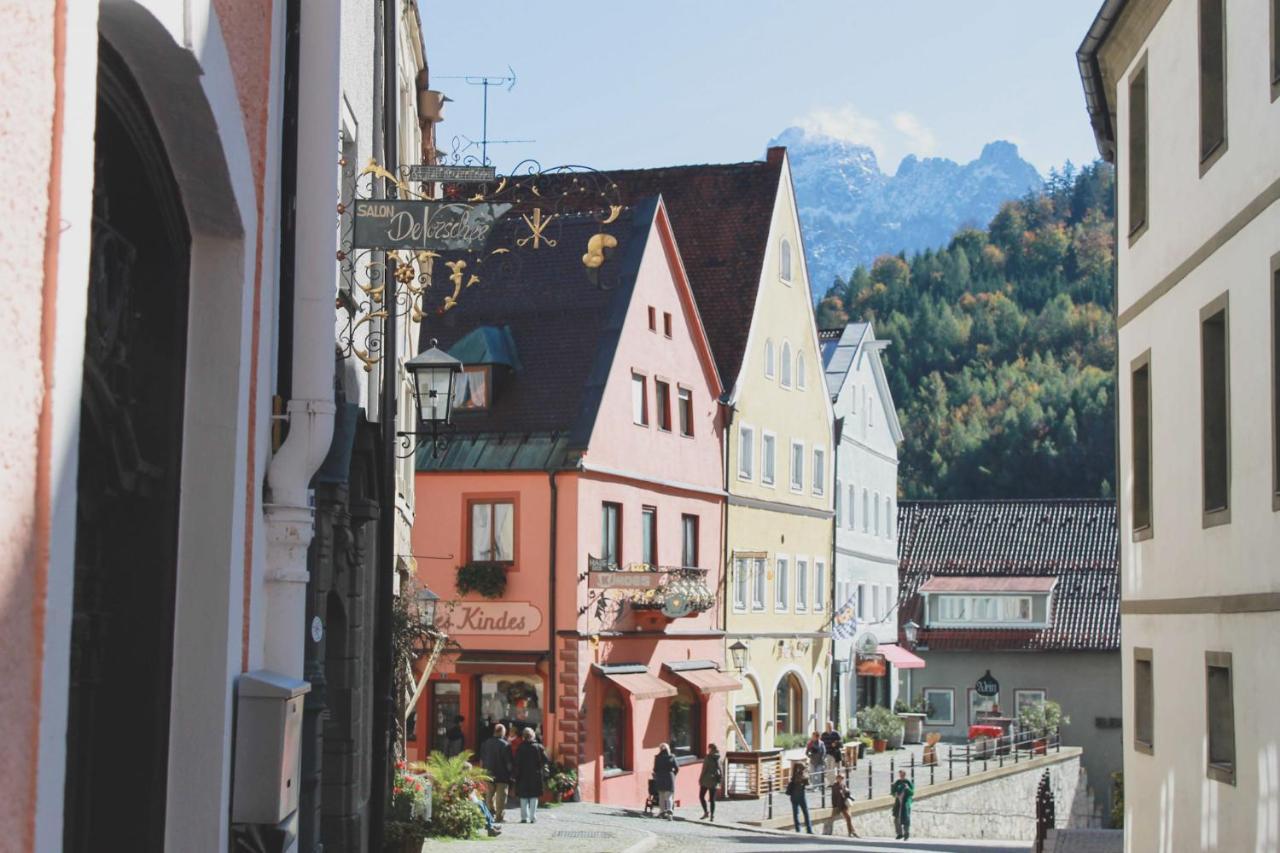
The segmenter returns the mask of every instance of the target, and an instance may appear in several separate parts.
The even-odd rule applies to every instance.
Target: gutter
[[[1105,0],[1076,53],[1086,104],[1099,153],[1106,162],[1115,163],[1115,133],[1107,100],[1107,94],[1097,53],[1127,6],[1128,0]]]

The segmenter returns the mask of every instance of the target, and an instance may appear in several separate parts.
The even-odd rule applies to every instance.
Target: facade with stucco
[[[1280,850],[1280,811],[1276,807],[1280,753],[1271,711],[1280,699],[1271,653],[1280,630],[1280,447],[1277,443],[1280,272],[1280,67],[1277,63],[1278,10],[1265,0],[1224,3],[1171,1],[1105,3],[1077,54],[1099,150],[1117,169],[1118,446],[1123,633],[1125,814],[1126,850]]]

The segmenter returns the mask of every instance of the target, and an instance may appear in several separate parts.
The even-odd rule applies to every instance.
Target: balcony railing
[[[608,590],[609,594],[636,610],[659,610],[672,617],[696,614],[715,607],[716,594],[707,584],[708,570],[689,566],[659,566],[642,563],[634,563],[621,567],[610,561],[589,556],[588,569],[592,582],[588,585],[600,590]]]

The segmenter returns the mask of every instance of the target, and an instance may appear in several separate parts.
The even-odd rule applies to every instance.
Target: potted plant
[[[1032,749],[1033,754],[1045,754],[1047,750],[1047,739],[1050,734],[1057,733],[1061,725],[1070,723],[1069,717],[1063,714],[1060,704],[1052,700],[1027,704],[1020,708],[1018,716],[1019,731],[1033,734]]]
[[[869,734],[864,732],[859,737],[859,758],[863,758],[868,750],[874,751],[874,738]]]
[[[428,835],[458,838],[470,838],[486,826],[478,805],[471,800],[471,794],[490,779],[483,769],[470,763],[471,753],[466,749],[457,755],[449,757],[438,751],[430,752],[426,762],[426,774],[430,779],[431,810],[427,830]]]
[[[548,789],[551,793],[553,802],[566,802],[573,801],[578,780],[576,771],[568,767],[553,762],[547,784]]]
[[[490,561],[473,561],[458,567],[455,585],[459,594],[464,595],[473,592],[490,599],[498,599],[504,595],[507,581],[507,571],[504,564]]]
[[[903,722],[888,709],[882,706],[875,706],[865,708],[858,712],[858,724],[861,729],[871,734],[876,752],[883,752],[889,747],[891,739],[896,739],[900,747],[903,730]]]

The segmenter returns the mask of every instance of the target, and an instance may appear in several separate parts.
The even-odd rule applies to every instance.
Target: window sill
[[[1131,249],[1137,241],[1147,232],[1149,225],[1149,220],[1145,218],[1136,227],[1132,228],[1128,236],[1128,245]]]
[[[1134,751],[1143,754],[1150,755],[1154,755],[1154,751],[1153,744],[1134,739],[1133,747]]]
[[[1228,139],[1224,136],[1222,140],[1216,144],[1214,148],[1201,158],[1199,169],[1199,174],[1202,179],[1214,165],[1221,159],[1228,149]]]
[[[1152,539],[1154,535],[1153,527],[1150,524],[1141,528],[1136,529],[1132,531],[1132,542],[1139,542]]]
[[[696,763],[700,761],[700,758],[695,754],[682,755],[676,754],[676,764],[681,767]]]
[[[1276,492],[1278,493],[1273,494],[1272,503],[1272,507],[1273,511],[1280,511],[1280,492]]]
[[[1229,524],[1231,520],[1230,507],[1226,507],[1219,509],[1204,511],[1202,518],[1202,529],[1206,529]]]
[[[628,769],[614,768],[616,769],[605,769],[603,772],[603,779],[610,779],[632,775],[635,771]]]
[[[1235,786],[1236,782],[1236,774],[1234,764],[1221,764],[1209,763],[1206,769],[1206,777],[1211,780],[1216,781]]]

